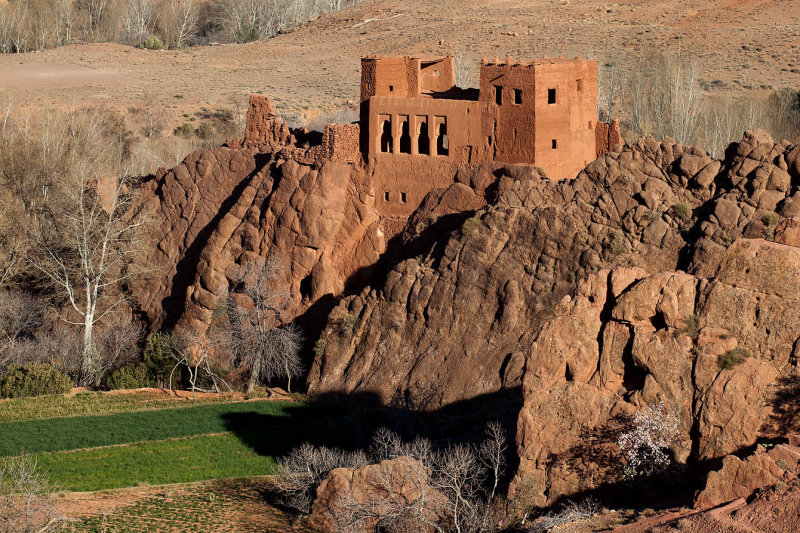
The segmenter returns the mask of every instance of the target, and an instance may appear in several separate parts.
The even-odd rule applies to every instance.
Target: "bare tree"
[[[132,44],[139,47],[153,29],[156,6],[156,0],[128,0],[123,18],[123,31],[126,39]]]
[[[487,439],[482,442],[478,450],[478,458],[490,472],[492,476],[492,486],[490,494],[490,499],[494,498],[499,481],[505,469],[507,462],[506,451],[507,453],[507,445],[505,431],[499,422],[495,421],[488,424],[486,431]]]
[[[280,280],[280,273],[283,268],[278,260],[270,259],[247,262],[238,281],[240,292],[231,298],[230,315],[233,325],[234,351],[249,369],[248,392],[252,392],[259,381],[282,377],[287,379],[287,388],[291,393],[291,378],[302,375],[303,367],[300,355],[302,336],[299,330],[291,324],[281,325],[286,308],[289,302],[289,292]]]
[[[107,154],[89,153],[82,149],[75,149],[74,156],[77,169],[72,183],[68,178],[59,184],[59,198],[34,209],[31,233],[35,245],[27,260],[65,299],[75,318],[65,314],[61,319],[83,327],[83,365],[86,375],[97,375],[97,353],[94,336],[94,326],[125,300],[124,292],[117,290],[118,285],[134,277],[133,258],[139,254],[143,245],[143,229],[147,222],[146,216],[136,210],[136,178],[125,176],[117,180],[110,180],[100,175],[103,168],[98,159]],[[98,136],[98,116],[89,116],[86,122],[76,124],[70,135],[93,137]],[[83,139],[75,139],[75,145],[93,144]],[[61,232],[51,231],[58,226]]]
[[[196,34],[198,19],[198,7],[194,0],[162,0],[160,7],[160,26],[165,42],[172,48],[183,48],[191,38]]]
[[[28,455],[9,458],[0,463],[0,531],[10,532],[37,532],[42,533],[58,530],[62,518],[56,508],[53,496],[55,490],[47,475],[40,470],[36,458]]]
[[[202,386],[202,377],[210,380],[213,392],[221,393],[223,389],[231,390],[230,386],[218,373],[213,364],[213,357],[215,350],[224,348],[226,341],[221,335],[225,334],[221,330],[216,336],[200,336],[186,329],[180,329],[171,333],[168,338],[171,349],[169,353],[175,362],[169,377],[169,390],[173,392],[173,384],[176,371],[182,369],[186,371],[193,399],[196,399],[196,392],[211,392]]]

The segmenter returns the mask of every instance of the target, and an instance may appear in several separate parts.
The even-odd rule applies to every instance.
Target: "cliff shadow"
[[[506,491],[511,473],[516,471],[518,461],[515,450],[517,416],[522,405],[521,386],[454,403],[432,411],[418,411],[391,405],[382,405],[379,396],[369,391],[349,394],[338,392],[318,395],[312,401],[292,407],[290,417],[251,412],[229,413],[222,415],[227,430],[235,434],[240,441],[257,455],[279,458],[305,443],[348,451],[369,451],[373,436],[379,428],[388,428],[397,433],[405,443],[418,438],[429,438],[434,448],[443,448],[450,444],[479,444],[486,436],[487,423],[498,421],[505,431],[508,460],[507,476],[502,487]]]

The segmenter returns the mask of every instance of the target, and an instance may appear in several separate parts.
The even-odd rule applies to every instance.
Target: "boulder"
[[[427,471],[418,460],[408,457],[399,457],[359,468],[340,468],[333,470],[317,489],[310,520],[317,530],[335,533],[349,527],[348,531],[368,533],[375,530],[376,522],[375,515],[394,516],[412,526],[414,531],[428,531],[419,516],[432,520],[443,514],[447,501],[446,497],[429,486]]]

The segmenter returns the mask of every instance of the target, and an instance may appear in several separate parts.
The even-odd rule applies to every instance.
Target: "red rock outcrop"
[[[777,219],[793,214],[800,176],[788,173],[799,153],[788,144],[775,144],[762,132],[748,132],[725,162],[715,161],[700,149],[648,138],[608,154],[589,165],[574,181],[554,183],[535,174],[524,180],[512,180],[510,167],[499,170],[498,188],[507,182],[492,204],[441,235],[420,253],[393,266],[383,283],[344,300],[332,313],[309,377],[310,393],[370,391],[383,400],[426,409],[520,385],[524,358],[534,338],[563,296],[572,293],[576,281],[602,268],[615,265],[639,266],[649,272],[685,270],[705,278],[714,275],[727,248],[738,236],[759,237],[771,235],[764,216],[777,212]]]
[[[402,511],[410,513],[421,512],[429,519],[433,520],[448,502],[445,496],[429,486],[427,471],[418,460],[408,457],[399,457],[359,468],[340,468],[333,470],[318,488],[312,510],[311,521],[318,530],[334,532],[342,531],[345,524],[352,528],[353,519],[360,515],[351,513],[354,507],[360,506],[373,512],[359,520],[361,529],[346,529],[350,531],[362,531],[368,533],[374,530],[376,521],[369,516],[398,515],[397,519],[402,519]],[[425,531],[416,520],[412,531]]]
[[[725,458],[721,469],[709,474],[705,487],[698,495],[694,506],[702,508],[711,507],[732,501],[738,498],[748,498],[758,490],[783,484],[784,485],[795,482],[798,478],[798,469],[800,469],[800,448],[785,444],[780,444],[768,450],[758,446],[755,453],[744,459],[732,455]]]
[[[710,280],[675,271],[650,275],[641,269],[622,268],[597,272],[580,284],[574,298],[566,297],[557,307],[556,316],[541,329],[527,357],[523,385],[524,406],[520,414],[517,441],[521,460],[517,480],[534,481],[540,492],[540,504],[618,479],[623,461],[614,445],[621,426],[619,420],[646,406],[663,402],[680,421],[680,437],[671,451],[676,460],[683,463],[691,454],[697,461],[720,458],[754,444],[760,436],[777,437],[768,429],[776,398],[772,392],[780,377],[798,372],[791,355],[800,335],[800,298],[792,288],[800,285],[800,249],[759,240],[740,239],[727,249],[715,274]],[[737,348],[745,348],[753,355],[729,370],[720,367],[720,356]],[[597,455],[604,446],[617,456]]]

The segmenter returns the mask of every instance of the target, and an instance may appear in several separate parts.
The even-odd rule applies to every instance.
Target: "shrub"
[[[687,220],[690,210],[688,204],[681,202],[672,206],[673,211],[677,217],[684,221]]]
[[[202,122],[198,127],[195,133],[198,138],[205,140],[211,139],[215,133],[214,127],[210,123],[206,122]]]
[[[194,134],[194,130],[191,124],[185,123],[175,129],[175,135],[188,139]]]
[[[637,412],[634,416],[631,429],[620,436],[618,443],[627,460],[627,465],[624,470],[625,477],[630,479],[641,476],[650,476],[664,471],[671,464],[671,457],[664,451],[678,438],[678,419],[671,413],[666,410],[665,405],[661,402],[654,406],[650,406]]]
[[[464,239],[469,239],[473,233],[483,224],[478,216],[472,217],[465,220],[462,225],[461,232]]]
[[[69,392],[73,385],[72,380],[65,374],[49,364],[32,364],[19,366],[13,364],[6,368],[6,373],[0,380],[0,397],[7,398],[13,398],[37,396],[52,394],[63,394]]]
[[[326,346],[326,340],[320,338],[315,342],[314,346],[313,351],[316,356],[320,356],[321,355],[325,352]]]
[[[677,337],[677,335],[685,334],[687,336],[691,339],[697,339],[699,335],[699,328],[698,319],[695,314],[691,314],[686,316],[686,327],[684,328],[677,329],[675,333]]]
[[[616,230],[613,235],[610,245],[610,249],[611,253],[615,255],[619,255],[625,252],[625,240],[623,232],[620,230]]]
[[[737,347],[718,356],[718,365],[720,370],[730,370],[743,363],[748,358],[752,356],[752,353],[747,348]]]
[[[773,212],[769,212],[762,216],[761,220],[764,225],[769,227],[776,226],[780,219],[779,215]]]
[[[137,363],[137,364],[125,366],[113,372],[106,380],[107,387],[112,390],[133,389],[157,386],[145,363]]]
[[[352,333],[355,322],[357,318],[356,315],[350,314],[341,317],[336,321],[336,325],[337,331],[340,336],[348,336]]]
[[[141,46],[145,49],[150,50],[163,50],[165,47],[163,42],[155,35],[151,35],[143,41]]]

